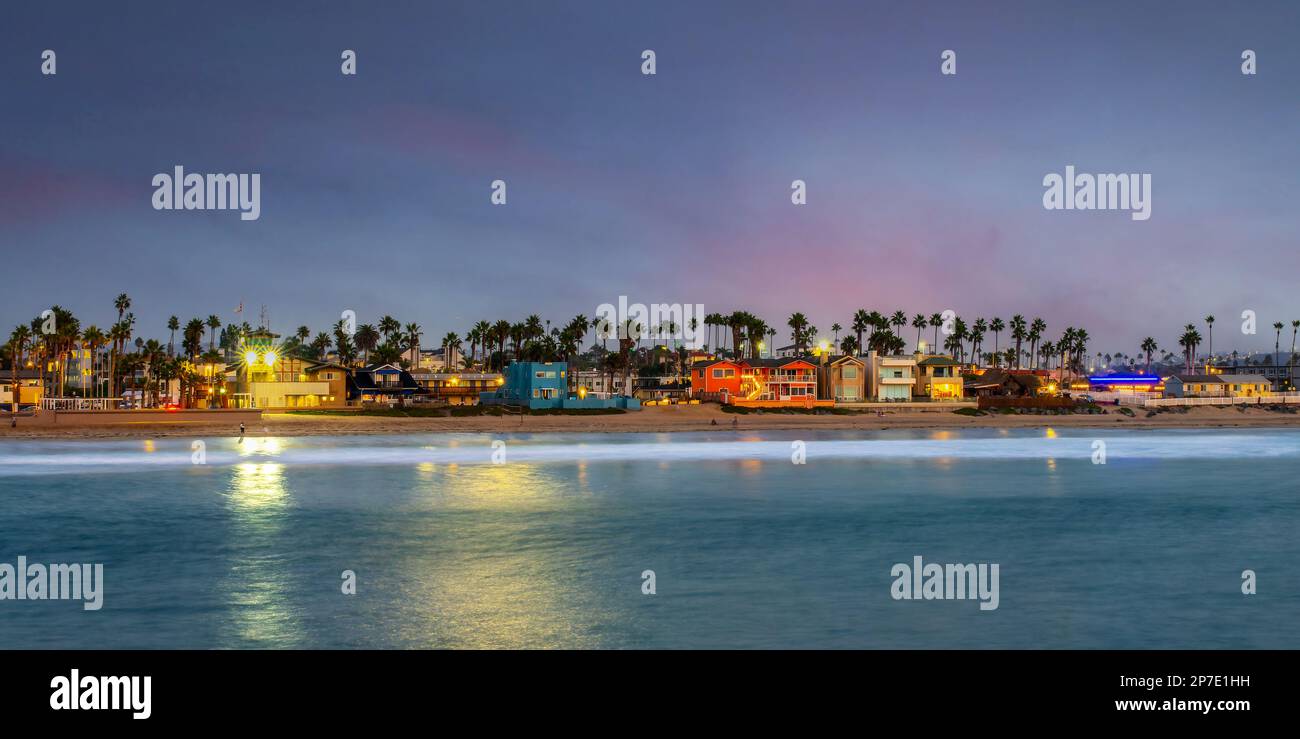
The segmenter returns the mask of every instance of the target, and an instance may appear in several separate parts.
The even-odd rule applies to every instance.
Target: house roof
[[[1262,375],[1254,374],[1224,374],[1216,376],[1223,382],[1237,384],[1271,384],[1270,380]]]
[[[1212,384],[1223,384],[1223,376],[1219,375],[1191,374],[1181,374],[1176,374],[1171,378],[1183,383]]]
[[[310,372],[322,369],[334,369],[347,370],[350,368],[338,363],[326,361],[303,360],[309,362],[303,370]]]
[[[865,365],[865,361],[861,358],[850,355],[831,355],[829,358],[829,364],[837,364],[842,362],[851,361]]]
[[[703,360],[697,361],[691,364],[692,369],[703,369],[718,364],[727,364],[734,365],[737,363],[730,360],[718,358],[720,359]]]
[[[960,364],[950,357],[941,355],[927,357],[919,361],[917,366],[960,366]]]
[[[749,359],[742,361],[747,365],[753,367],[780,367],[799,362],[815,366],[817,363],[809,358],[799,357],[792,357],[788,358],[771,358]]]

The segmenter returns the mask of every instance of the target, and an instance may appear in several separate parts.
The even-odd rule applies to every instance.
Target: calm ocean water
[[[100,562],[105,569],[103,610],[84,612],[79,602],[0,600],[0,648],[419,648],[430,647],[777,648],[1009,648],[1300,648],[1300,431],[1028,431],[500,435],[205,439],[205,464],[195,464],[190,439],[0,442],[0,562]],[[890,597],[891,567],[920,555],[928,562],[1000,564],[1000,607],[983,612],[973,600],[896,601]],[[1244,569],[1258,573],[1258,595],[1240,592]],[[357,594],[341,593],[343,570],[357,573]],[[655,571],[656,595],[641,593],[644,570]],[[807,464],[790,462],[795,441],[804,441]],[[1106,464],[1093,464],[1094,440],[1105,441]]]

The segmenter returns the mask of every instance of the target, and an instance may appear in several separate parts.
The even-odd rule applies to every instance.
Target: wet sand
[[[1182,412],[1164,412],[1148,418],[1143,409],[1134,409],[1134,418],[1123,415],[1115,406],[1106,406],[1107,414],[1039,415],[1006,415],[998,413],[977,417],[956,414],[950,409],[904,409],[846,414],[815,415],[771,413],[736,414],[724,412],[715,405],[653,407],[618,415],[475,416],[471,417],[413,418],[356,415],[321,415],[266,412],[260,422],[247,425],[247,436],[361,435],[427,433],[639,432],[643,433],[722,430],[860,430],[998,428],[1177,428],[1300,427],[1300,414],[1239,407],[1201,407]],[[226,423],[140,424],[80,427],[62,422],[56,427],[24,426],[21,417],[17,429],[11,429],[6,418],[0,426],[0,438],[109,438],[238,436],[238,426]]]

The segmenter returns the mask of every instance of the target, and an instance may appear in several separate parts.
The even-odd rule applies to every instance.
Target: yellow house
[[[257,363],[249,364],[247,360],[241,365],[236,366],[236,391],[229,404],[233,407],[255,407],[261,409],[329,407],[341,407],[347,405],[347,392],[346,388],[347,370],[340,365],[292,357],[272,357],[269,364],[264,352]]]
[[[1165,379],[1164,386],[1165,397],[1179,398],[1184,397],[1258,397],[1272,394],[1272,384],[1269,379],[1261,375],[1229,374],[1211,374],[1207,375],[1191,374],[1178,374]]]
[[[1272,384],[1269,379],[1261,375],[1229,374],[1218,374],[1218,379],[1223,382],[1223,389],[1226,396],[1233,397],[1257,397],[1272,394]]]
[[[914,395],[934,400],[962,400],[964,395],[964,380],[959,371],[961,365],[950,357],[942,355],[921,356],[917,355]]]
[[[41,385],[38,373],[34,370],[20,370],[18,376],[18,385],[20,389],[19,403],[23,406],[40,404],[44,389]],[[8,412],[13,401],[12,370],[0,370],[0,412]]]

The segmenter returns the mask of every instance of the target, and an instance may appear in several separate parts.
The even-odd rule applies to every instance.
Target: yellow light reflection
[[[541,535],[550,516],[528,515],[534,513],[563,515],[576,492],[571,480],[541,465],[461,465],[456,472],[444,465],[431,475],[433,495],[420,474],[414,503],[433,515],[414,514],[402,518],[403,529],[393,535],[396,540],[436,542],[432,547],[400,547],[391,551],[396,581],[404,583],[400,611],[393,620],[398,641],[408,647],[479,648],[589,648],[600,646],[599,634],[612,617],[597,591],[571,565],[573,541]]]
[[[235,466],[226,496],[230,520],[231,553],[226,580],[218,584],[224,599],[232,606],[230,620],[222,622],[223,642],[238,646],[289,648],[300,646],[304,635],[294,604],[293,586],[279,548],[283,539],[286,515],[291,506],[291,499],[284,477],[284,465],[277,462],[244,462]]]

